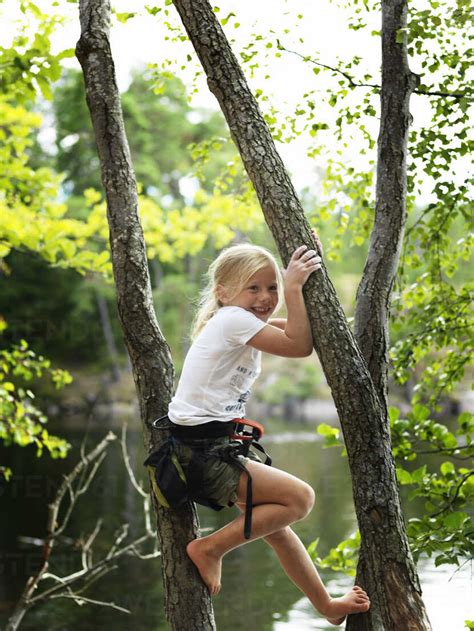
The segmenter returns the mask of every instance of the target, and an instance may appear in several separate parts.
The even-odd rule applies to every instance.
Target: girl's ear
[[[226,291],[224,287],[221,285],[217,285],[215,289],[215,295],[219,303],[223,305],[225,305],[228,300],[228,296]]]

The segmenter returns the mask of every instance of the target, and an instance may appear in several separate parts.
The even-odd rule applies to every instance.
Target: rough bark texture
[[[407,26],[407,0],[382,0],[382,60],[381,115],[378,150],[375,218],[371,236],[367,260],[357,294],[355,318],[355,336],[366,362],[382,403],[387,407],[387,387],[389,339],[388,332],[390,297],[402,245],[406,216],[408,131],[411,120],[409,109],[410,96],[417,84],[417,77],[409,70],[406,39],[397,43],[397,34]],[[357,568],[357,580],[363,582],[374,560],[365,546]],[[395,628],[401,628],[405,606],[396,596],[389,604]],[[394,594],[398,593],[403,575],[403,568],[394,567],[387,575],[388,585],[392,584]],[[347,629],[370,628],[348,624]]]
[[[407,175],[406,170],[408,130],[410,123],[409,100],[418,78],[409,70],[406,41],[397,43],[397,32],[406,27],[407,13],[407,0],[382,0],[382,60],[381,115],[378,150],[375,219],[371,236],[367,260],[357,295],[354,330],[356,338],[382,401],[386,401],[387,395],[388,351],[388,323],[391,291],[399,260],[403,237],[406,214]]]
[[[362,585],[370,594],[373,606],[368,614],[349,617],[350,628],[377,631],[425,630],[431,629],[420,596],[419,583],[407,541],[400,505],[385,408],[379,397],[364,360],[352,335],[325,268],[321,272],[311,276],[305,287],[305,297],[311,322],[314,343],[337,407],[346,443],[351,471],[355,506],[362,539],[361,553],[367,570],[363,575]],[[301,244],[313,245],[309,227],[298,199],[255,100],[248,88],[243,73],[207,0],[173,0],[206,73],[209,87],[217,98],[258,196],[267,222],[277,243],[282,259],[286,265],[295,248]]]
[[[163,437],[161,432],[152,432],[150,424],[154,419],[166,413],[173,386],[173,364],[168,346],[160,330],[154,314],[144,239],[139,219],[137,189],[124,129],[119,95],[116,83],[114,66],[109,43],[110,3],[103,0],[80,1],[81,36],[77,46],[76,53],[83,69],[87,99],[95,132],[106,198],[113,268],[117,294],[119,315],[132,366],[139,401],[146,451],[155,447]],[[155,503],[158,536],[162,554],[166,612],[171,628],[176,631],[190,630],[209,631],[216,629],[210,597],[193,564],[186,555],[185,545],[197,535],[198,523],[194,508],[191,504],[179,511],[164,510]]]

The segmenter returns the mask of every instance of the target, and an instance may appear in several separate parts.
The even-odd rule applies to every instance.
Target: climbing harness
[[[157,450],[151,453],[144,463],[148,467],[155,496],[158,502],[165,507],[177,508],[189,500],[211,508],[217,511],[225,507],[202,495],[204,465],[209,461],[209,451],[216,439],[229,436],[229,442],[219,447],[212,455],[226,462],[247,475],[247,483],[244,528],[244,537],[249,540],[251,533],[253,500],[252,485],[252,478],[240,456],[248,457],[250,446],[260,451],[264,457],[264,464],[271,466],[271,459],[259,442],[264,433],[264,426],[257,422],[243,417],[226,422],[215,421],[195,426],[186,426],[173,424],[166,415],[155,420],[151,425],[156,429],[170,431],[170,436]],[[185,471],[176,454],[176,447],[180,442],[192,451],[191,459]]]

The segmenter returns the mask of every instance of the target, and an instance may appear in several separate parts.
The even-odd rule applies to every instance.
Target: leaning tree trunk
[[[400,503],[392,454],[385,405],[380,399],[365,362],[350,330],[324,266],[322,272],[312,275],[305,286],[305,297],[312,328],[314,344],[333,395],[343,429],[351,471],[355,507],[364,548],[370,552],[363,584],[371,596],[372,606],[367,614],[350,617],[352,628],[375,631],[428,630],[430,626],[420,595],[419,583],[407,540]],[[232,135],[260,201],[267,222],[278,246],[283,262],[287,264],[292,253],[302,243],[313,245],[309,226],[300,203],[253,96],[249,90],[243,73],[207,0],[173,0],[206,73],[209,87],[216,97],[226,118]]]
[[[398,264],[403,238],[406,215],[407,175],[406,171],[408,131],[410,122],[409,102],[411,94],[417,83],[417,76],[410,72],[408,62],[406,36],[396,36],[405,32],[407,21],[407,0],[382,0],[382,59],[381,114],[378,149],[375,217],[366,264],[357,294],[354,333],[382,402],[387,400],[388,346],[388,331],[390,296]]]
[[[173,386],[173,365],[168,346],[160,330],[154,313],[144,240],[138,214],[138,195],[123,123],[120,99],[115,78],[114,66],[109,44],[110,6],[108,0],[80,0],[81,36],[75,50],[84,72],[87,100],[94,128],[102,172],[102,180],[106,195],[113,268],[117,294],[119,315],[127,348],[130,355],[143,426],[145,446],[148,450],[156,447],[161,437],[152,432],[150,421],[166,413]],[[161,548],[166,612],[171,628],[175,631],[191,630],[212,631],[215,627],[210,597],[194,566],[186,554],[185,545],[197,535],[198,523],[194,508],[191,504],[178,511],[169,511],[155,504],[158,537]]]
[[[406,218],[407,174],[406,170],[408,131],[410,123],[409,101],[411,94],[417,83],[417,76],[410,72],[408,61],[406,36],[399,37],[407,27],[407,0],[382,0],[382,68],[380,128],[378,142],[377,176],[375,216],[366,263],[357,294],[355,317],[355,336],[382,402],[387,407],[388,350],[389,346],[388,328],[391,291],[399,261]],[[357,580],[365,584],[370,584],[370,565],[376,562],[371,551],[369,541],[363,540],[357,570]],[[347,630],[361,628],[349,622]],[[395,601],[392,606],[398,607],[399,603]]]

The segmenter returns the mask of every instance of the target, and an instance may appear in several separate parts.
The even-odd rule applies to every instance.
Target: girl
[[[240,468],[225,458],[216,457],[222,444],[230,441],[227,429],[235,418],[244,418],[246,401],[253,383],[260,371],[261,351],[287,357],[302,357],[310,355],[313,348],[311,330],[301,289],[310,275],[321,267],[321,260],[316,251],[303,245],[295,251],[282,278],[274,257],[263,248],[243,243],[224,250],[209,268],[209,284],[203,295],[193,331],[194,340],[186,358],[177,391],[170,405],[168,415],[178,441],[178,457],[189,478],[190,446],[197,446],[207,440],[205,463],[199,475],[200,494],[221,507],[235,504],[243,513],[248,490],[248,480],[251,476],[253,491],[253,519],[250,540],[263,538],[275,551],[287,575],[307,596],[315,608],[333,624],[340,624],[348,614],[368,611],[370,604],[367,594],[357,585],[342,598],[330,598],[303,544],[289,526],[307,516],[314,504],[314,492],[308,484],[285,472],[262,464],[251,451],[248,458],[240,457]],[[243,530],[244,515],[242,514],[218,531],[188,543],[187,552],[212,595],[218,594],[220,588],[222,559],[226,553],[247,542]],[[273,319],[272,315],[280,305],[283,294],[287,308],[287,319]]]

